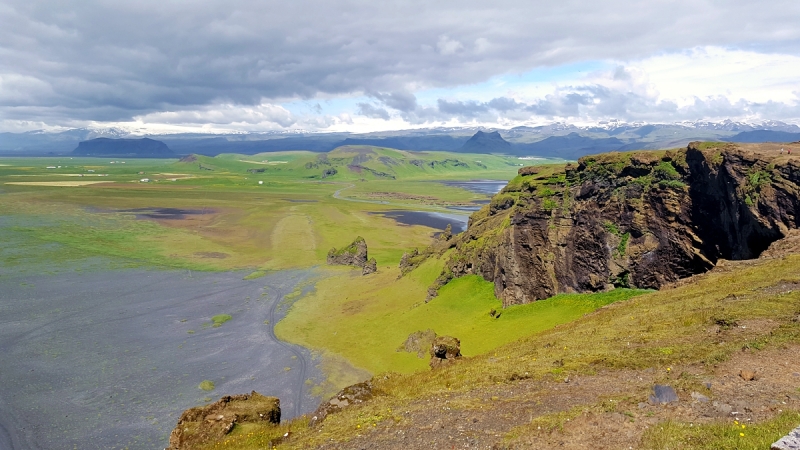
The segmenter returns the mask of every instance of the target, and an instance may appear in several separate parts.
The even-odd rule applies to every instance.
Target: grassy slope
[[[491,354],[473,357],[455,365],[432,371],[376,378],[374,382],[381,395],[366,403],[328,417],[323,428],[310,430],[303,427],[303,419],[290,426],[295,434],[286,448],[307,448],[331,440],[343,442],[368,431],[359,426],[367,422],[396,426],[404,424],[404,416],[391,413],[429,407],[428,401],[438,404],[442,396],[457,392],[476,392],[499,383],[512,385],[521,373],[535,380],[574,373],[589,375],[601,370],[641,370],[653,367],[663,383],[678,384],[683,390],[707,392],[699,379],[674,377],[666,368],[695,363],[710,370],[717,364],[746,349],[754,353],[764,349],[782,349],[791,344],[800,344],[800,323],[796,319],[800,306],[800,292],[769,289],[778,283],[800,283],[796,268],[800,266],[800,254],[779,259],[759,261],[728,271],[713,272],[696,278],[693,283],[640,296],[608,306],[592,314],[552,329],[517,340],[497,349],[498,358]],[[661,429],[653,429],[643,437],[642,447],[650,448],[691,448],[693,442],[703,442],[703,448],[767,448],[772,441],[795,426],[798,415],[795,411],[760,424],[750,424],[745,447],[738,433],[732,435],[729,420],[691,427],[687,424],[671,423]],[[735,320],[741,323],[769,319],[777,325],[774,329],[749,328],[734,332],[715,332],[713,326],[717,319]],[[251,429],[249,437],[234,431],[229,439],[236,439],[234,448],[250,449],[277,431],[271,428]],[[535,426],[543,418],[538,418],[531,426],[515,429],[508,439],[514,440],[538,434]],[[635,396],[631,405],[620,403],[619,408],[637,408]],[[552,361],[563,361],[563,366],[555,367]],[[481,403],[481,408],[492,408],[489,404]]]
[[[491,310],[501,311],[503,304],[494,296],[493,284],[476,275],[456,279],[440,290],[439,296],[428,303],[424,303],[427,288],[441,271],[441,261],[433,259],[398,281],[399,269],[382,267],[379,273],[364,277],[357,271],[350,270],[318,281],[316,292],[296,302],[285,319],[276,326],[276,332],[282,339],[342,356],[355,365],[373,373],[390,371],[408,373],[428,368],[428,357],[421,359],[415,354],[396,351],[411,333],[432,328],[437,334],[455,336],[462,341],[462,353],[467,356],[482,354],[520,338],[574,319],[614,301],[626,299],[646,291],[622,290],[598,294],[561,295],[545,301],[508,308],[496,319],[488,315]]]

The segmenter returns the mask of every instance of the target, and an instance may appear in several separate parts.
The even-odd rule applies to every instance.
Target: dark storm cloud
[[[213,104],[258,105],[268,101],[346,94],[366,94],[390,108],[424,121],[437,111],[420,108],[411,92],[424,88],[453,86],[484,81],[491,76],[591,59],[642,57],[658,52],[704,45],[737,46],[798,53],[800,2],[794,1],[707,0],[574,2],[552,1],[535,2],[423,1],[370,2],[364,1],[275,1],[249,0],[180,2],[144,0],[135,2],[4,0],[0,7],[0,119],[63,122],[78,120],[122,120],[152,112],[183,110]],[[488,105],[448,103],[438,105],[439,112],[458,109],[475,117],[495,111],[514,111],[514,103]],[[544,114],[581,106],[584,93],[576,92],[577,97],[559,99],[559,105],[538,105]]]
[[[358,114],[367,117],[372,118],[376,118],[385,120],[389,120],[390,116],[387,110],[383,108],[377,107],[371,104],[367,103],[357,103],[358,109]]]
[[[401,91],[402,92],[384,93],[370,93],[369,95],[385,104],[387,106],[394,109],[405,112],[414,111],[417,107],[417,102],[416,98],[412,93]]]

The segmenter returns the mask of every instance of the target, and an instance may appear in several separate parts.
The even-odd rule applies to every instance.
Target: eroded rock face
[[[368,251],[365,239],[359,236],[348,246],[341,249],[332,248],[327,255],[327,264],[332,265],[349,265],[363,268],[367,262],[368,258]]]
[[[361,403],[368,400],[373,397],[373,387],[371,381],[367,381],[346,387],[329,400],[327,402],[323,402],[311,416],[309,426],[313,426],[320,423],[330,414],[338,412],[351,405]]]
[[[279,398],[264,396],[252,390],[251,394],[245,394],[222,397],[219,401],[207,406],[191,408],[183,412],[175,428],[170,434],[168,450],[188,450],[217,440],[231,432],[237,423],[256,422],[266,422],[279,424],[281,415]]]
[[[362,271],[362,275],[367,275],[373,273],[377,271],[377,263],[375,258],[374,257],[367,261],[364,265]]]
[[[457,359],[461,357],[460,348],[460,340],[454,337],[448,336],[437,336],[432,343],[430,350],[430,354],[431,358],[429,364],[431,368],[435,368],[452,363]]]
[[[800,163],[795,159],[726,144],[713,148],[693,143],[687,149],[669,152],[614,153],[581,158],[577,166],[567,166],[564,172],[543,174],[524,170],[486,207],[472,216],[468,230],[455,238],[455,250],[434,290],[454,277],[475,273],[495,283],[495,293],[505,306],[532,302],[559,293],[599,291],[615,287],[658,288],[670,282],[709,270],[720,259],[738,260],[758,257],[769,245],[800,225]]]

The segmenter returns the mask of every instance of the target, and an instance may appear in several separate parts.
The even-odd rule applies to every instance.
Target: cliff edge
[[[434,288],[441,286],[454,277],[475,273],[495,283],[495,293],[505,306],[530,302],[560,293],[598,291],[616,287],[657,288],[671,282],[710,270],[720,259],[737,260],[754,258],[800,224],[800,160],[776,148],[718,143],[691,143],[686,149],[658,152],[611,153],[580,158],[578,164],[555,170],[520,170],[520,174],[484,208],[471,217],[468,229],[454,240],[454,250]]]

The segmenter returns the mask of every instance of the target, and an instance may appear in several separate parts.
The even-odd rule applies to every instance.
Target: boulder
[[[416,353],[419,358],[424,358],[425,355],[431,347],[436,339],[437,336],[433,329],[426,329],[428,330],[414,332],[410,334],[404,342],[397,350],[398,352],[403,351],[411,353]]]
[[[660,385],[656,384],[653,388],[653,394],[649,396],[650,403],[655,404],[663,404],[675,402],[678,402],[678,397],[675,391],[671,386],[665,385]]]
[[[371,381],[367,381],[346,387],[329,400],[321,404],[311,415],[311,419],[308,426],[314,426],[320,423],[330,414],[338,412],[351,405],[361,403],[373,397],[373,387]]]
[[[462,356],[460,352],[460,340],[454,337],[448,336],[437,336],[434,340],[430,348],[430,354],[431,358],[429,364],[431,368],[434,368],[449,364]]]
[[[755,371],[749,370],[741,370],[739,374],[742,379],[746,381],[752,381],[757,379],[757,375]]]
[[[237,423],[266,422],[276,424],[280,423],[281,412],[279,399],[274,397],[266,397],[252,390],[251,394],[245,394],[223,397],[218,401],[210,405],[192,408],[183,412],[176,426],[170,434],[168,450],[177,450],[192,449],[218,440],[231,432]]]
[[[771,450],[800,450],[800,426],[793,430],[788,434],[777,441],[771,445]]]

